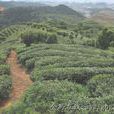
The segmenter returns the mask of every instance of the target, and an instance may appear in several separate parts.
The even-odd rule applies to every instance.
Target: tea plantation
[[[3,50],[0,50],[0,102],[3,100],[7,99],[10,95],[12,82],[11,81],[10,72],[9,67],[6,63],[6,57],[7,57],[6,53],[3,52]]]
[[[113,34],[113,30],[110,28],[106,28],[109,30],[104,34],[105,27],[101,26],[96,23],[88,21],[84,21],[75,25],[64,24],[56,23],[56,27],[54,23],[49,21],[42,23],[24,23],[20,25],[12,25],[1,29],[0,34],[0,70],[0,100],[3,100],[4,98],[8,98],[11,92],[11,80],[8,66],[5,61],[6,61],[7,56],[10,52],[10,50],[15,50],[18,55],[18,60],[20,64],[22,64],[30,75],[30,79],[34,82],[23,95],[21,100],[10,107],[4,110],[4,114],[114,114],[114,53],[114,49],[112,43],[114,39],[113,35],[111,35],[110,38],[111,39],[107,46],[105,50],[102,49],[99,40],[100,39],[104,40],[106,36],[110,30]]]

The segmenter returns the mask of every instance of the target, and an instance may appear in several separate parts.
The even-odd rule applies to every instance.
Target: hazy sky
[[[52,2],[57,1],[58,2],[59,1],[63,2],[61,1],[73,2],[101,2],[114,3],[114,0],[24,0],[27,1],[42,1],[40,2],[47,1],[54,1]],[[23,0],[11,0],[14,1],[25,1]],[[0,0],[1,1],[12,1],[10,0]]]

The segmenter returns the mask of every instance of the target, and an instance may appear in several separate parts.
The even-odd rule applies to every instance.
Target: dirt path
[[[11,53],[8,58],[7,61],[7,62],[10,66],[10,70],[12,78],[12,91],[11,96],[8,100],[4,101],[1,103],[1,107],[3,107],[3,108],[8,106],[12,104],[12,102],[14,102],[18,100],[19,100],[23,93],[32,83],[32,82],[29,77],[29,75],[24,71],[26,70],[22,68],[20,64],[18,64],[17,55],[15,51],[11,51]]]

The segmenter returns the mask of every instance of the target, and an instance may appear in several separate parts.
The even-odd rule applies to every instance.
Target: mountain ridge
[[[68,7],[64,5],[59,5],[54,7],[50,6],[46,6],[34,7],[29,6],[25,7],[19,7],[9,8],[5,10],[1,15],[0,13],[0,23],[1,27],[2,25],[13,24],[23,22],[36,21],[34,22],[38,21],[37,22],[44,20],[58,20],[70,22],[77,22],[83,20],[85,17],[81,14]]]

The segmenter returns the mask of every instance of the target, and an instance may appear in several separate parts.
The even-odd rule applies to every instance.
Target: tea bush
[[[9,74],[10,73],[9,68],[9,66],[4,64],[2,65],[0,65],[0,75],[5,74]]]
[[[0,102],[3,100],[8,98],[10,94],[12,85],[10,74],[10,70],[9,65],[6,64],[6,60],[7,56],[5,52],[6,51],[2,49],[2,46],[0,46],[1,50],[0,51]]]
[[[114,80],[114,75],[108,75],[104,74],[106,75],[98,75],[92,78],[88,83],[88,87],[92,97],[100,97],[98,96],[103,97],[111,95],[114,95],[114,82],[113,84]]]
[[[36,82],[28,89],[23,98],[23,100],[24,104],[28,107],[30,107],[34,110],[38,112],[43,112],[41,113],[48,112],[49,110],[53,110],[50,108],[53,107],[54,103],[56,104],[57,103],[65,103],[74,98],[78,98],[77,99],[82,96],[87,94],[86,88],[80,85],[71,83],[72,82],[64,81],[61,82],[56,80],[55,81],[51,81],[41,82],[43,83],[39,82]]]
[[[106,29],[105,29],[101,32],[103,33],[99,36],[98,41],[98,47],[100,47],[102,49],[107,49],[111,44],[112,41],[113,43],[114,39],[114,32],[110,30]]]
[[[53,80],[57,79],[59,80],[63,80],[67,79],[71,81],[76,82],[83,84],[85,83],[94,76],[98,74],[114,74],[113,68],[90,68],[86,67],[88,68],[84,67],[86,68],[80,67],[75,68],[71,67],[73,68],[50,68],[52,69],[48,68],[46,69],[48,70],[44,70],[34,69],[34,71],[32,73],[31,78],[33,81],[44,80]]]
[[[0,74],[0,101],[4,100],[2,99],[7,99],[8,98],[11,91],[11,87],[12,85],[10,76],[6,75],[2,75],[2,77]]]

